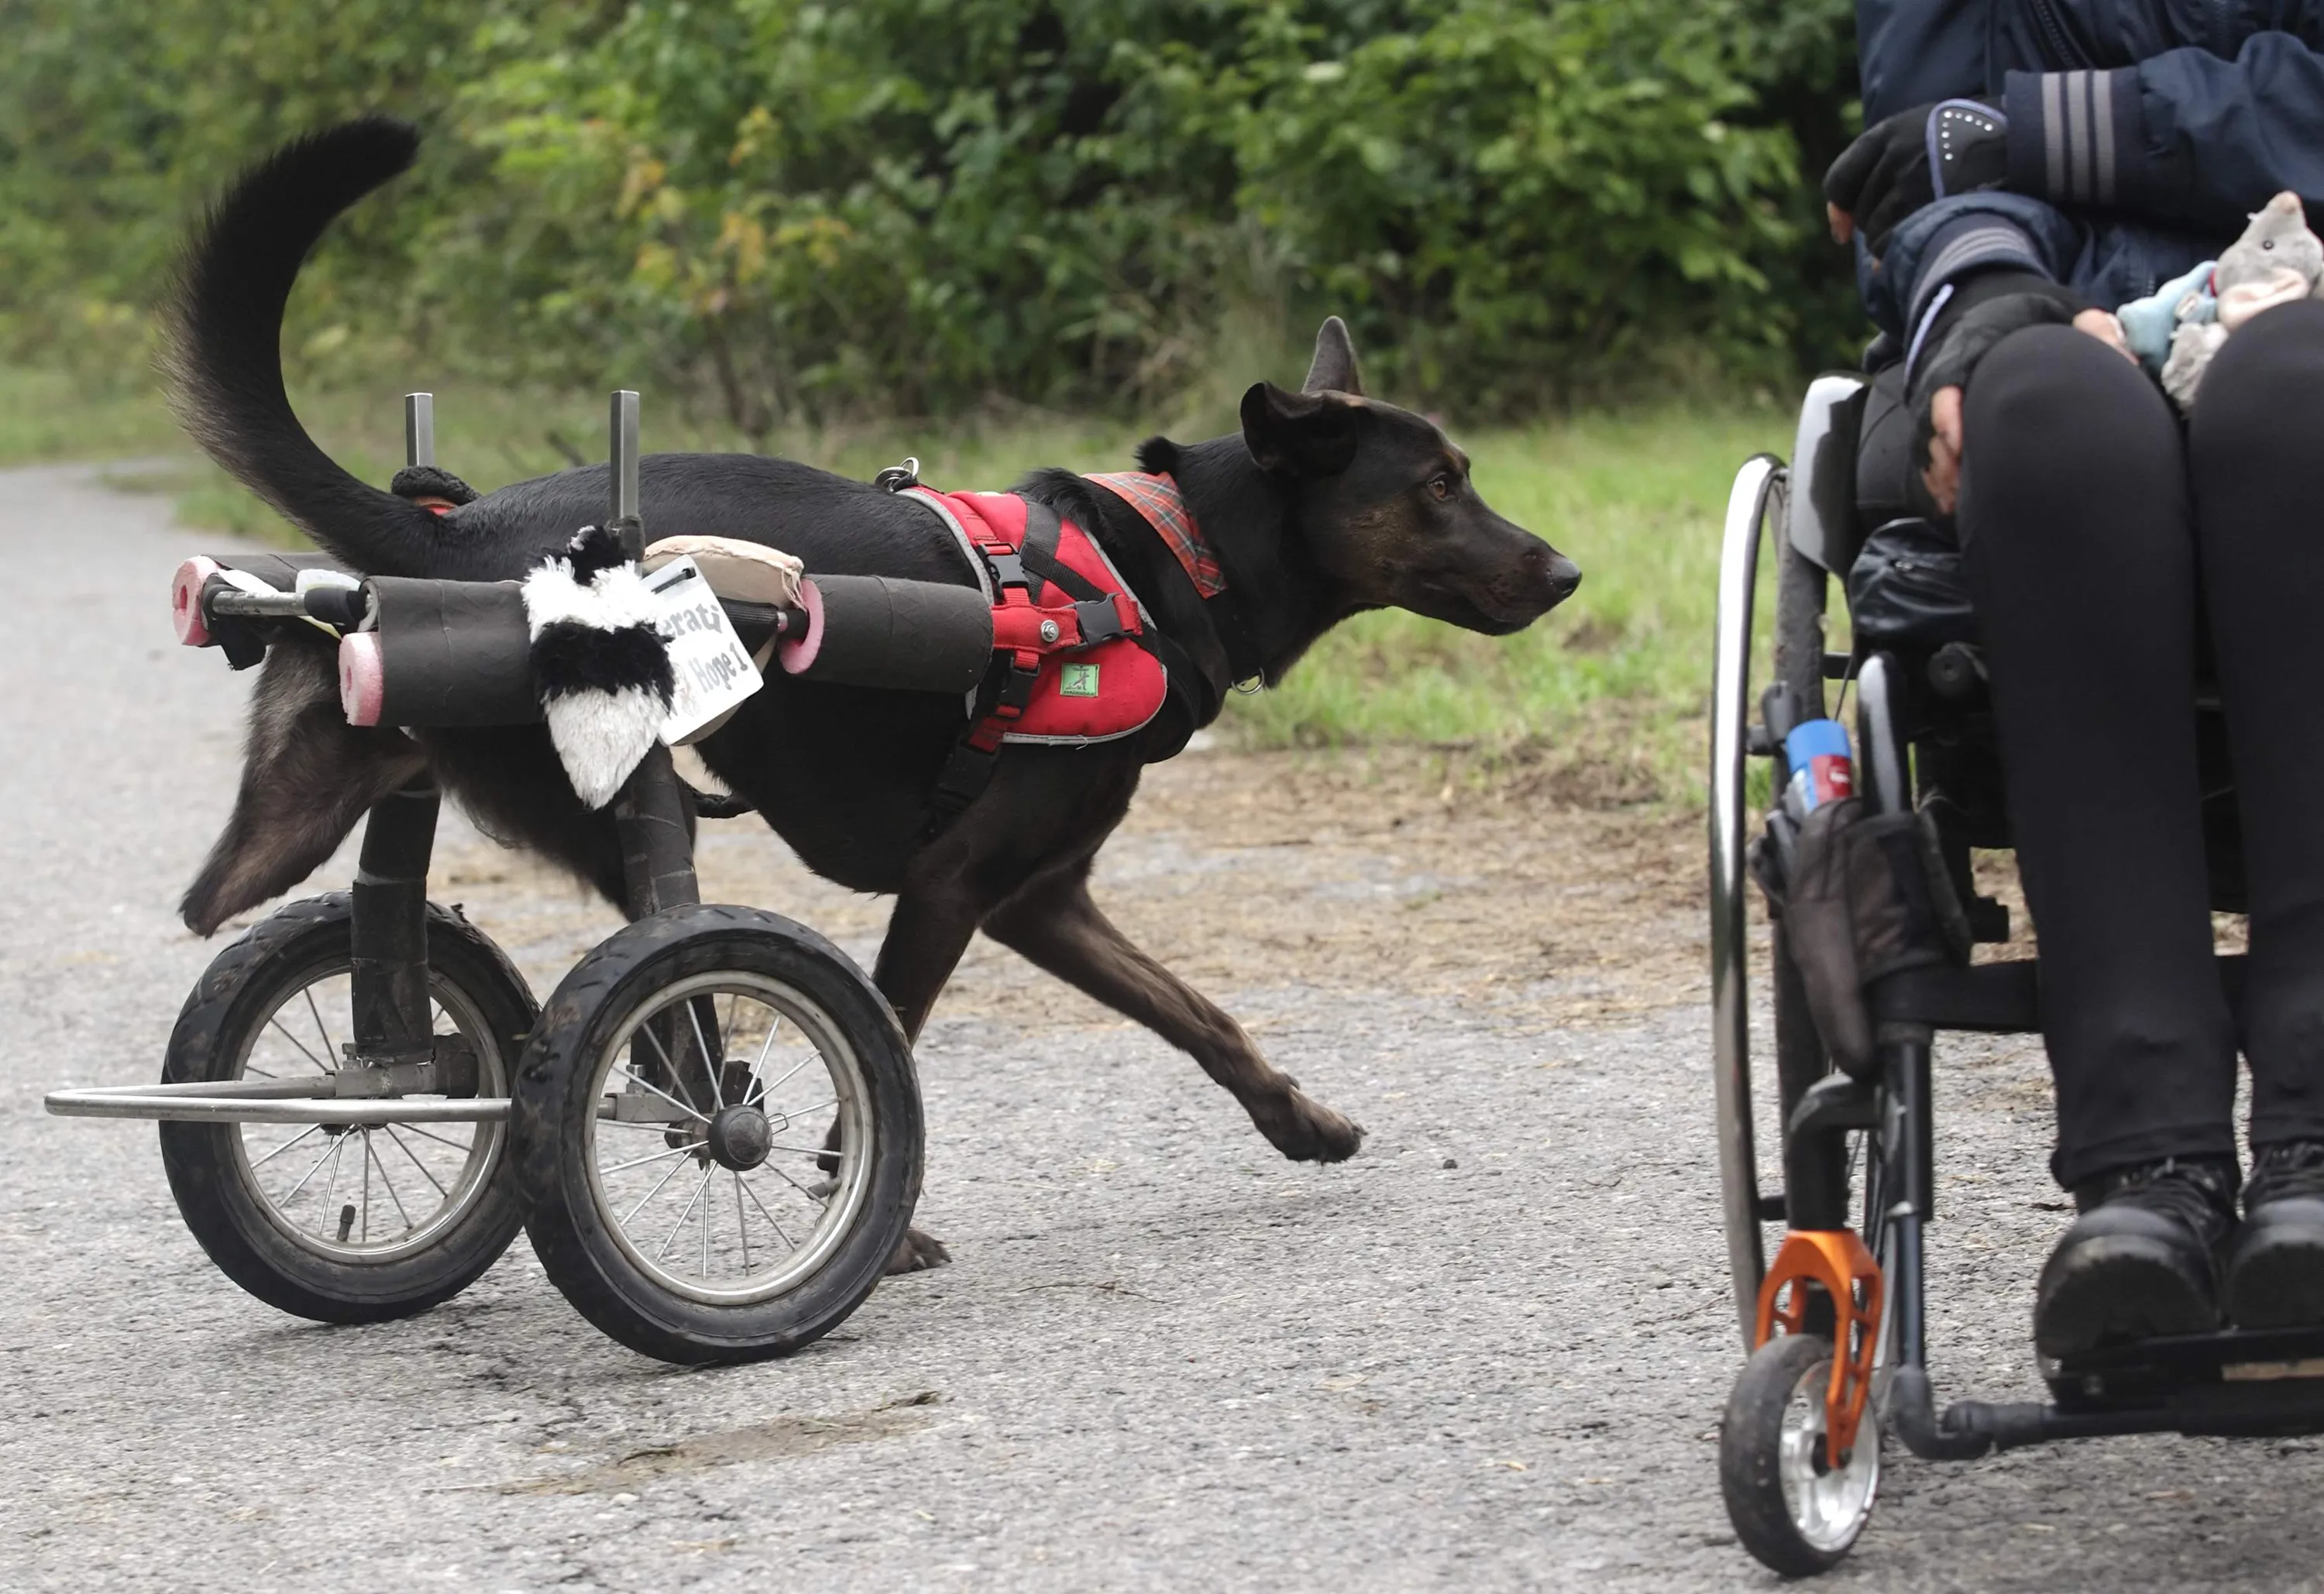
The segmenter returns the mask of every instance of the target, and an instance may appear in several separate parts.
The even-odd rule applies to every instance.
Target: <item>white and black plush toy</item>
[[[609,803],[655,742],[671,707],[675,681],[665,641],[656,626],[657,606],[638,567],[627,559],[613,532],[590,526],[578,532],[564,555],[536,567],[523,582],[533,677],[553,742],[576,795],[593,810]]]

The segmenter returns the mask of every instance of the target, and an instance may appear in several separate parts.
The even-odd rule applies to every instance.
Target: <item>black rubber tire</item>
[[[1732,1389],[1720,1427],[1720,1482],[1729,1516],[1743,1546],[1764,1565],[1785,1577],[1812,1576],[1829,1570],[1844,1558],[1855,1537],[1833,1549],[1809,1543],[1794,1521],[1779,1476],[1782,1431],[1786,1410],[1801,1379],[1832,1358],[1832,1341],[1821,1334],[1777,1335],[1752,1354]],[[1868,1411],[1858,1442],[1878,1445],[1877,1418]]]
[[[327,1322],[360,1323],[412,1316],[456,1295],[491,1267],[521,1228],[523,1213],[507,1138],[480,1200],[438,1243],[412,1257],[364,1265],[342,1264],[300,1248],[271,1220],[245,1182],[231,1124],[163,1122],[158,1126],[165,1169],[181,1216],[213,1262],[246,1292],[283,1312]],[[349,962],[352,898],[342,891],[286,906],[248,930],[214,959],[190,994],[173,1031],[163,1072],[163,1083],[222,1081],[244,1051],[244,1033],[265,1024],[284,994]],[[504,1074],[512,1079],[538,1009],[527,983],[495,944],[467,920],[430,903],[428,931],[431,972],[438,982],[456,987],[484,1017],[497,1040]]]
[[[531,1206],[528,1233],[547,1273],[578,1312],[613,1339],[648,1356],[679,1364],[748,1361],[783,1354],[814,1341],[845,1320],[878,1284],[916,1206],[925,1162],[922,1104],[909,1046],[891,1009],[860,968],[819,935],[780,916],[739,906],[677,907],[625,927],[583,958],[554,991],[520,1064],[512,1114],[521,1185]],[[863,1208],[823,1267],[796,1288],[765,1302],[730,1305],[699,1302],[674,1293],[642,1272],[613,1239],[594,1194],[583,1126],[596,1110],[595,1064],[617,1026],[654,991],[697,974],[743,971],[781,980],[821,1009],[857,1053],[870,1090],[871,1174]]]

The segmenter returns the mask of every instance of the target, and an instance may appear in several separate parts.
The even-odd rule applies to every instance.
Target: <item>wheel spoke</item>
[[[669,1248],[675,1241],[684,1224],[710,1179],[710,1170],[706,1169],[702,1182],[681,1210],[671,1230],[656,1256],[657,1262],[667,1255]]]
[[[311,1051],[281,1024],[278,1014],[269,1016],[268,1023],[296,1048],[323,1073],[327,1074],[335,1072],[331,1067],[317,1059]]]
[[[418,1125],[407,1123],[398,1126],[401,1130],[436,1142],[466,1155],[472,1153],[475,1147],[474,1141],[464,1144],[422,1128]]]
[[[309,984],[302,989],[302,992],[323,1044],[325,1056],[335,1058],[339,1055],[331,1039],[327,1027],[322,1020],[313,995],[313,986]]]
[[[705,1071],[711,1083],[715,1108],[724,1110],[723,1088],[718,1075],[723,1072],[723,1055],[713,1056],[703,1031],[696,1002],[691,999],[683,1003],[697,1045],[701,1048]]]
[[[743,1273],[747,1275],[752,1267],[747,1230],[747,1212],[742,1203],[744,1189],[740,1172],[735,1170],[731,1174],[736,1194],[735,1205],[738,1223],[738,1233],[741,1242]]]
[[[323,1126],[318,1123],[309,1126],[294,1137],[264,1154],[250,1165],[254,1171],[299,1144],[309,1137],[320,1131]]]
[[[392,1141],[438,1191],[440,1196],[448,1196],[448,1193],[424,1163],[419,1159],[401,1138],[397,1126],[388,1125],[387,1132]]]
[[[787,1246],[796,1249],[796,1242],[792,1241],[779,1221],[756,1194],[755,1190],[741,1180],[738,1173],[737,1177],[738,1186],[749,1195],[752,1202]]]
[[[280,1208],[287,1208],[317,1173],[321,1171],[325,1163],[329,1161],[337,1155],[342,1137],[332,1137],[328,1147],[319,1156],[308,1172],[276,1205]]]
[[[327,1212],[336,1193],[336,1184],[340,1170],[340,1157],[346,1138],[346,1133],[335,1138],[330,1171],[324,1197],[324,1204]]]
[[[383,1159],[380,1158],[372,1139],[370,1130],[365,1130],[364,1150],[377,1166],[383,1186],[404,1225],[404,1232],[409,1233],[414,1227],[385,1167]]]
[[[765,1101],[769,1095],[813,1062],[821,1061],[820,1050],[811,1053],[790,1069],[782,1076],[764,1087],[752,1101],[754,1105]],[[770,1045],[774,1032],[770,1029],[769,1040]],[[764,1062],[763,1050],[760,1064]],[[752,1076],[756,1077],[756,1064]]]
[[[361,1232],[359,1243],[368,1243],[369,1178],[371,1168],[370,1129],[365,1128],[361,1130],[363,1151],[362,1150],[360,1208]]]
[[[599,1169],[600,1175],[608,1175],[668,1158],[689,1155],[694,1148],[690,1146],[667,1149]]]
[[[761,1165],[764,1171],[772,1173],[792,1187],[811,1202],[818,1202],[824,1200],[775,1165],[770,1163]]]
[[[624,1065],[623,1072],[626,1077],[678,1109],[693,1119],[706,1123],[709,1119],[692,1106],[657,1086],[639,1074],[633,1066]],[[660,1049],[659,1041],[654,1039],[650,1029],[641,1026],[641,1029],[655,1046],[657,1050]]]
[[[683,1163],[677,1163],[639,1201],[622,1220],[621,1227],[626,1229],[638,1214],[683,1166]]]

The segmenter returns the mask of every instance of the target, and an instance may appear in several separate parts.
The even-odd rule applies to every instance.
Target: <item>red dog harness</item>
[[[1007,671],[988,709],[965,739],[965,746],[989,755],[1004,742],[1083,746],[1133,734],[1151,721],[1166,701],[1168,674],[1143,645],[1151,620],[1104,554],[1080,528],[1045,506],[1014,494],[940,493],[917,486],[905,491],[936,511],[961,542],[993,609],[994,647]]]
[[[1016,493],[934,493],[928,488],[907,488],[907,493],[935,510],[957,537],[992,608],[992,650],[1007,673],[964,745],[986,754],[1010,741],[1079,746],[1137,734],[1160,710],[1169,690],[1169,671],[1140,644],[1151,619],[1109,558],[1080,527]]]
[[[1041,502],[1018,494],[941,493],[914,484],[901,489],[936,511],[958,541],[992,608],[995,664],[971,705],[974,720],[937,780],[928,835],[938,833],[986,788],[1003,742],[1081,746],[1134,735],[1154,721],[1172,695],[1174,667],[1188,676],[1176,688],[1194,704],[1190,729],[1215,714],[1217,691],[1179,646],[1165,635],[1101,547],[1082,529]],[[1090,478],[1135,508],[1155,530],[1202,598],[1224,593],[1224,576],[1169,476],[1124,473]]]

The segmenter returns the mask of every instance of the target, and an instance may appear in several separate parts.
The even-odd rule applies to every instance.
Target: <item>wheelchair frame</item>
[[[328,1322],[372,1322],[427,1309],[463,1289],[501,1254],[521,1217],[553,1283],[604,1331],[643,1353],[678,1363],[742,1360],[785,1353],[829,1332],[867,1296],[909,1224],[924,1158],[922,1110],[908,1039],[867,974],[818,935],[769,912],[702,904],[689,820],[709,806],[680,779],[669,746],[656,740],[611,801],[628,926],[583,956],[543,1009],[483,932],[429,903],[427,886],[441,799],[429,771],[379,801],[365,816],[355,881],[335,912],[344,915],[352,1044],[317,1077],[202,1078],[205,1043],[187,1041],[190,1020],[298,957],[295,937],[333,898],[279,908],[214,960],[180,1018],[162,1083],[55,1090],[44,1101],[51,1115],[160,1120],[165,1161],[199,1155],[191,1125],[290,1124],[331,1137],[375,1129],[431,1124],[500,1125],[488,1177],[512,1179],[519,1200],[506,1226],[476,1240],[432,1221],[417,1226],[438,1273],[398,1292],[343,1267],[337,1274],[287,1271],[233,1230],[207,1172],[171,1181],[189,1227],[234,1281],[281,1309]],[[711,1205],[701,1206],[702,1278],[675,1281],[659,1267],[696,1206],[691,1197],[653,1258],[638,1251],[602,1177],[645,1165],[673,1166],[628,1215],[634,1219],[689,1158],[703,1170],[696,1198],[730,1172],[745,1276],[753,1267],[742,1179],[776,1151],[811,1156],[820,1188],[777,1173],[827,1215],[795,1249],[799,1262],[757,1293],[711,1280]],[[526,1016],[492,1095],[466,1037],[437,1033],[430,923],[484,949]],[[621,390],[611,398],[609,527],[634,564],[642,558],[639,394]],[[775,1101],[781,1084],[818,1059],[825,1064],[836,1113],[821,1151],[773,1143],[794,1121]],[[202,613],[281,629],[317,620],[303,577],[298,591],[204,588]],[[665,1149],[604,1168],[592,1156],[596,1125],[660,1134]],[[727,1053],[728,1027],[743,995],[774,1015],[756,1064]],[[434,465],[433,395],[410,393],[404,407],[407,463]],[[758,1073],[786,1021],[814,1051],[779,1081]],[[363,1166],[366,1239],[371,1162]],[[665,989],[683,993],[648,1010]],[[789,1237],[760,1203],[776,1236]]]
[[[1747,773],[1754,758],[1770,761],[1776,792],[1785,782],[1781,722],[1823,714],[1825,681],[1854,676],[1859,793],[1873,814],[1904,813],[1936,795],[1920,769],[1942,700],[1982,692],[1959,650],[1923,657],[1885,649],[1828,654],[1822,628],[1831,576],[1845,576],[1856,552],[1857,444],[1869,383],[1858,374],[1828,374],[1812,382],[1803,409],[1792,466],[1764,454],[1743,465],[1727,502],[1719,585],[1710,779],[1711,923],[1714,1075],[1725,1229],[1737,1309],[1747,1350],[1765,1354],[1776,1330],[1831,1335],[1833,1352],[1817,1429],[1820,1477],[1838,1476],[1868,1416],[1923,1460],[1960,1460],[2052,1440],[2138,1433],[2273,1436],[2324,1431],[2324,1330],[2223,1331],[2114,1347],[2041,1368],[2054,1396],[2050,1403],[1953,1402],[1939,1412],[1933,1399],[1926,1347],[1923,1228],[1936,1217],[1931,1069],[1936,1032],[2038,1033],[2037,964],[2029,959],[1908,970],[1875,981],[1866,991],[1878,1037],[1876,1066],[1861,1080],[1831,1069],[1775,923],[1770,979],[1782,1138],[1780,1190],[1761,1189],[1753,1115],[1748,963]],[[1877,1458],[1854,1521],[1833,1544],[1760,1543],[1729,1479],[1729,1506],[1748,1548],[1782,1571],[1813,1572],[1837,1562],[1870,1511]],[[1763,529],[1778,525],[1773,678],[1753,715],[1751,668],[1755,598]],[[1941,807],[1936,815],[1942,850],[1980,942],[2007,939],[2000,905],[1975,900],[1969,873],[1970,827]],[[1863,1136],[1862,1197],[1853,1196],[1849,1139]],[[1786,1236],[1772,1265],[1765,1253],[1762,1224],[1783,1222]],[[2229,1000],[2240,997],[2242,958],[2221,956]]]

